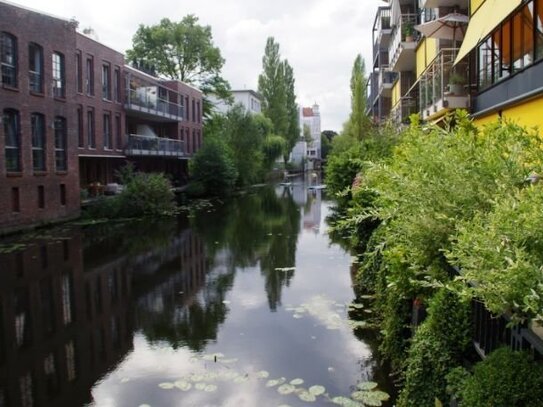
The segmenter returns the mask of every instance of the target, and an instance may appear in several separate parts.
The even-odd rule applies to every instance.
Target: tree
[[[198,17],[191,15],[187,15],[179,22],[174,22],[166,18],[162,19],[158,25],[150,26],[140,25],[133,39],[133,48],[125,53],[130,63],[137,65],[144,65],[152,67],[156,74],[174,80],[178,80],[199,87],[206,96],[212,93],[222,100],[230,100],[230,84],[221,77],[221,70],[225,62],[218,47],[214,47],[211,27],[198,24]],[[209,100],[204,97],[204,115],[209,115],[211,106]]]
[[[360,53],[356,58],[353,65],[350,85],[351,89],[351,113],[348,121],[344,126],[343,134],[348,133],[358,140],[362,140],[366,136],[371,124],[371,122],[365,111],[367,94],[366,89],[365,64]]]
[[[269,37],[266,44],[265,51],[262,62],[263,67],[263,71],[258,80],[258,90],[262,94],[264,99],[263,108],[263,114],[272,120],[274,133],[284,138],[286,147],[282,154],[286,163],[291,150],[297,141],[299,136],[298,119],[298,111],[294,89],[294,76],[292,67],[285,61],[281,61],[279,49],[279,44],[275,42],[274,37]]]
[[[311,129],[310,128],[307,124],[304,124],[303,127],[303,140],[308,143],[311,143],[312,141]]]

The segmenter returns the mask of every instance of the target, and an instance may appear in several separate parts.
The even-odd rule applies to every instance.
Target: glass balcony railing
[[[399,102],[392,108],[391,113],[391,117],[394,122],[399,123],[408,123],[410,115],[419,113],[419,108],[418,101],[417,97],[413,96],[406,96],[401,98]]]
[[[153,136],[138,135],[130,134],[128,137],[128,142],[124,152],[128,156],[160,156],[181,157],[185,156],[184,147],[184,142],[179,140],[172,139]]]
[[[469,96],[466,86],[468,79],[467,73],[468,69],[467,63],[462,62],[453,67],[456,56],[458,53],[458,49],[442,49],[437,56],[430,64],[423,73],[420,78],[419,93],[419,101],[423,120],[445,109],[464,108],[468,108]]]
[[[413,28],[418,22],[418,14],[401,14],[399,19],[395,23],[392,34],[392,39],[389,48],[389,63],[393,69],[401,53],[408,44],[413,44],[412,49],[414,51],[416,44],[420,37],[420,33]]]
[[[134,89],[127,89],[125,102],[127,109],[159,116],[176,120],[182,120],[184,116],[184,107],[179,104],[171,102],[163,98],[158,97],[158,87],[142,87]]]

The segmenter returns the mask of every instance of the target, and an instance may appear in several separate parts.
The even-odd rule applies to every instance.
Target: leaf
[[[318,396],[324,394],[326,390],[324,386],[316,385],[309,387],[309,392],[315,396]]]
[[[291,379],[290,384],[295,386],[300,385],[304,383],[304,380],[300,378],[296,378],[292,380]]]
[[[357,386],[360,390],[364,390],[366,391],[375,389],[378,385],[377,383],[369,381],[370,382],[366,382],[358,383]]]
[[[162,389],[164,389],[169,390],[174,388],[174,384],[173,383],[165,382],[163,383],[161,383],[157,386],[160,387]]]
[[[295,387],[293,385],[289,384],[283,384],[277,388],[277,390],[280,394],[285,395],[293,393],[295,391]]]

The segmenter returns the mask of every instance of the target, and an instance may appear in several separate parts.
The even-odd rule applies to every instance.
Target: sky
[[[254,0],[157,0],[150,1],[98,0],[89,1],[72,0],[11,0],[11,2],[65,18],[76,18],[80,29],[91,27],[95,30],[99,41],[123,53],[131,47],[132,37],[140,24],[155,25],[165,16],[175,21],[188,14],[196,14],[202,24],[211,26],[215,45],[219,47],[226,61],[223,70],[223,77],[230,82],[232,89],[257,89],[258,76],[262,69],[262,58],[267,37],[273,36],[279,44],[282,57],[288,60],[294,70],[298,105],[307,106],[319,103],[321,112],[322,130],[340,130],[350,113],[350,97],[349,82],[352,65],[357,54],[361,53],[369,66],[372,52],[372,28],[377,7],[385,4],[378,0],[276,0],[272,1]]]

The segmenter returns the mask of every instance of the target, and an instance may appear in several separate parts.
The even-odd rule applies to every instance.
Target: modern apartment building
[[[202,145],[202,92],[182,82],[158,78],[126,65],[122,54],[76,31],[77,22],[45,14],[0,0],[0,119],[0,230],[4,231],[41,223],[78,217],[81,190],[115,181],[115,170],[130,160],[140,171],[158,171],[168,173],[176,185],[186,183],[188,160]]]
[[[302,107],[300,114],[300,127],[302,130],[302,136],[305,132],[304,127],[309,129],[310,138],[307,142],[307,151],[308,169],[312,169],[316,168],[320,165],[321,155],[321,118],[319,105],[315,103],[312,107]]]
[[[263,96],[256,91],[245,89],[247,90],[232,90],[231,92],[233,99],[233,104],[228,104],[223,100],[216,98],[211,98],[214,108],[216,112],[224,114],[235,104],[240,104],[249,112],[253,114],[257,114],[261,113],[261,109],[263,100]]]
[[[543,46],[543,1],[537,0],[388,0],[390,6],[378,8],[373,30],[374,45],[372,69],[368,83],[367,113],[378,123],[389,117],[398,123],[407,122],[410,114],[417,113],[427,122],[438,123],[455,109],[462,108],[471,112],[476,124],[483,124],[499,117],[506,117],[528,126],[542,126],[543,120],[539,113],[543,107]]]

